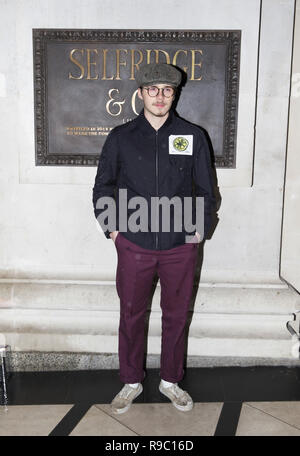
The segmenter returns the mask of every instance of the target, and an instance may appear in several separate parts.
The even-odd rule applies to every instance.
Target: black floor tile
[[[148,403],[165,402],[165,397],[160,393],[158,388],[160,382],[159,369],[148,369],[146,372],[146,376],[143,382],[143,401],[144,403]]]
[[[234,402],[257,401],[300,401],[300,368],[290,367],[257,367],[228,367],[206,368],[189,368],[179,385],[190,393],[195,402]],[[8,403],[12,405],[39,404],[47,404],[110,403],[114,396],[119,392],[123,385],[119,378],[119,370],[89,370],[91,371],[46,372],[13,372],[7,383]],[[146,377],[143,383],[143,393],[136,399],[136,403],[170,402],[158,390],[160,380],[159,369],[148,369]]]
[[[70,374],[69,372],[12,372],[7,384],[8,398],[8,405],[45,404],[63,404],[67,403],[66,399],[68,390],[68,378]]]
[[[214,436],[235,436],[236,431],[238,424],[242,406],[242,402],[224,402],[221,412],[215,432]]]
[[[255,367],[242,367],[222,368],[220,373],[224,391],[224,401],[296,401],[300,400],[300,372],[299,368],[279,367],[257,366]]]
[[[183,389],[189,392],[189,393],[195,402],[224,402],[224,393],[219,368],[188,368],[183,379],[180,383],[179,386]]]
[[[71,403],[88,402],[96,404],[99,403],[105,404],[106,403],[110,403],[115,395],[119,392],[124,385],[120,380],[118,370],[96,370],[94,371],[77,371],[69,373],[66,399],[66,403]],[[143,393],[136,400],[136,402],[143,402]]]

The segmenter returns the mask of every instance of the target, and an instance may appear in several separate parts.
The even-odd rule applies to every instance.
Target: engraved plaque
[[[35,114],[36,165],[96,166],[106,137],[110,130],[118,125],[136,117],[143,107],[142,103],[136,95],[137,89],[135,78],[136,72],[140,64],[156,62],[171,63],[183,71],[184,83],[175,107],[178,115],[204,128],[210,136],[214,152],[216,167],[235,168],[240,46],[241,34],[239,30],[230,31],[114,30],[87,30],[33,29],[34,66]]]

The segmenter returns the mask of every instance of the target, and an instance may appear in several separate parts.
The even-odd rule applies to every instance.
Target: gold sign
[[[242,36],[239,30],[227,31],[117,30],[87,30],[37,29],[33,32],[35,101],[36,165],[96,166],[105,140],[110,131],[116,126],[131,120],[139,114],[143,108],[142,102],[137,95],[136,74],[141,65],[147,63],[160,62],[174,65],[182,71],[183,84],[176,99],[175,109],[180,116],[204,128],[211,138],[217,167],[235,167],[235,150],[237,123],[240,42]]]
[[[156,62],[162,62],[181,67],[187,74],[189,81],[202,81],[201,69],[203,60],[203,49],[178,49],[170,52],[160,49],[147,49],[143,50],[137,49],[113,49],[81,48],[75,48],[70,51],[69,56],[71,62],[77,67],[75,73],[69,72],[69,79],[108,80],[122,80],[121,72],[125,73],[123,77],[130,80],[135,80],[135,74],[141,64]],[[107,63],[108,59],[113,65],[112,75],[107,73]],[[178,56],[183,57],[184,65],[178,63]],[[129,70],[130,76],[128,79],[128,71],[124,70]],[[198,77],[195,77],[196,72]]]

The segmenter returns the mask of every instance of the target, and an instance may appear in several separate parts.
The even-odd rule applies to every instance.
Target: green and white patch
[[[169,138],[169,154],[182,155],[192,155],[193,153],[193,135],[170,135]]]

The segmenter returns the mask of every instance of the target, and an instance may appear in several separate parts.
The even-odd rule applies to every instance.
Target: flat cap
[[[136,80],[139,87],[154,84],[168,84],[172,85],[176,87],[180,85],[181,79],[181,75],[180,71],[173,66],[169,64],[161,63],[152,63],[141,66],[136,76]]]

